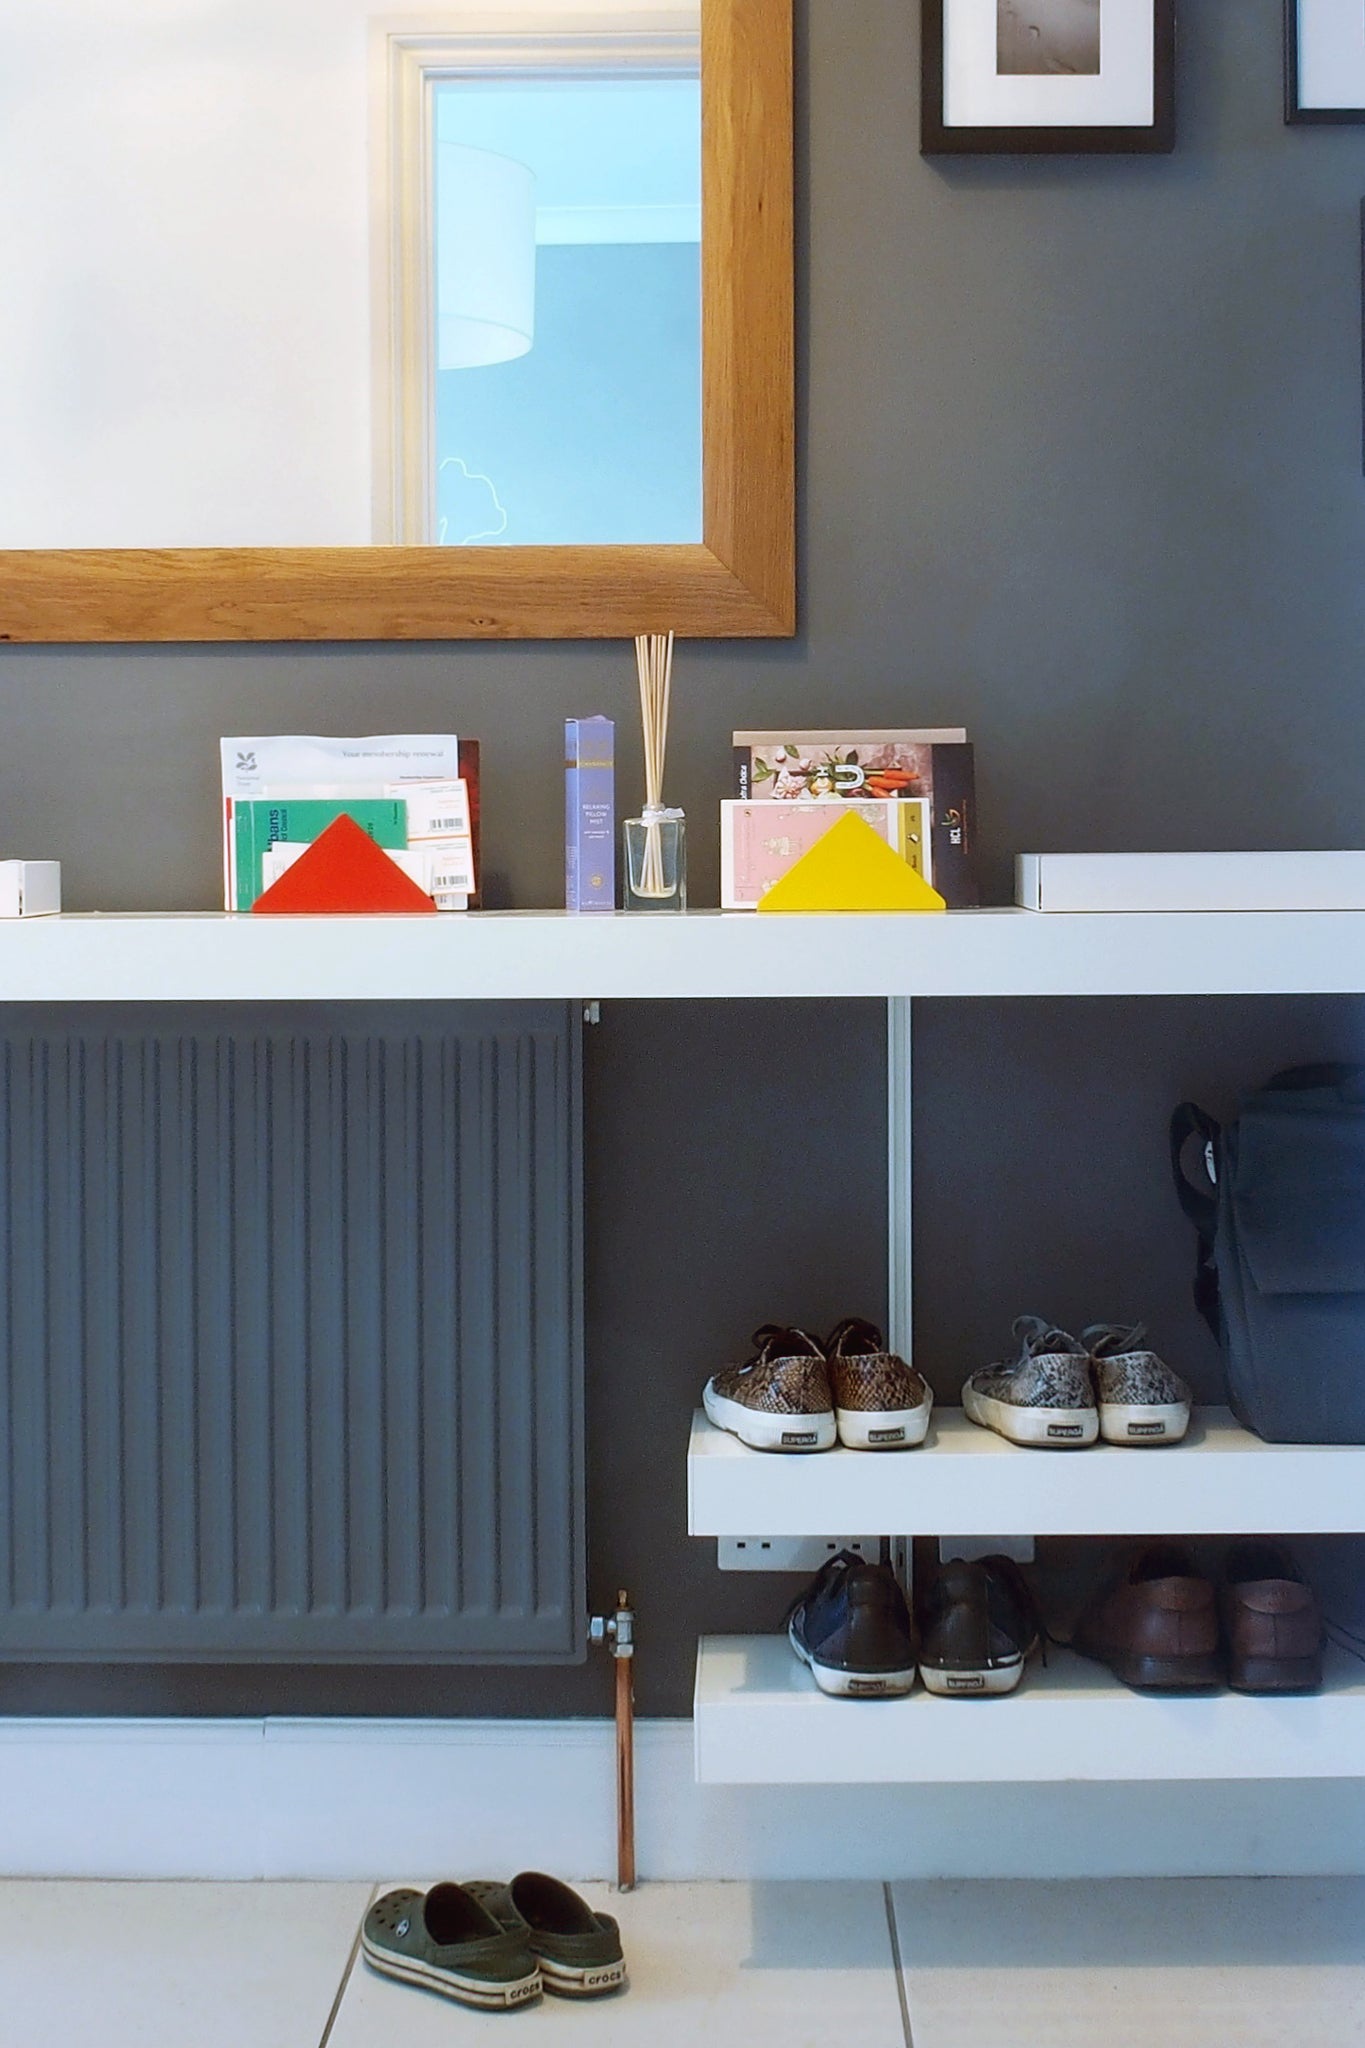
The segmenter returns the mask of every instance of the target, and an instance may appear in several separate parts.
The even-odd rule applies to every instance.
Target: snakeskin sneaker
[[[795,1654],[810,1670],[819,1691],[836,1698],[882,1698],[904,1696],[913,1690],[916,1673],[916,1646],[912,1620],[903,1591],[889,1566],[870,1563],[847,1550],[830,1559],[788,1612],[788,1639]]]
[[[1172,1444],[1184,1437],[1189,1426],[1192,1396],[1189,1387],[1153,1352],[1142,1347],[1145,1332],[1142,1326],[1096,1325],[1083,1330],[1081,1340],[1090,1356],[1097,1396],[1100,1433],[1107,1442],[1134,1446]]]
[[[824,1353],[816,1341],[800,1329],[766,1325],[754,1333],[755,1354],[744,1364],[724,1367],[707,1382],[703,1396],[704,1410],[712,1423],[736,1436],[753,1449],[800,1452],[829,1451],[837,1440],[836,1420]]]
[[[1024,1316],[1014,1321],[1013,1334],[1021,1342],[1018,1361],[989,1367],[970,1375],[963,1389],[963,1408],[969,1420],[995,1431],[1016,1444],[1030,1447],[1079,1448],[1094,1444],[1100,1431],[1087,1349],[1073,1337],[1038,1317]]]
[[[861,1318],[848,1318],[837,1326],[826,1340],[825,1349],[839,1439],[848,1448],[867,1450],[900,1449],[921,1445],[928,1431],[934,1396],[921,1375],[903,1359],[886,1349],[880,1329]]]

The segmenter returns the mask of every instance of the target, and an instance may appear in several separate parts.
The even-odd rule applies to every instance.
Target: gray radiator
[[[584,1653],[578,1016],[570,1005],[476,1005],[303,1010],[238,1006],[209,1013],[0,1011],[0,1658],[567,1662]]]

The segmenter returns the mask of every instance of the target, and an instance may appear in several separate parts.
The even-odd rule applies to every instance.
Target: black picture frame
[[[1299,105],[1300,75],[1300,0],[1284,0],[1285,68],[1285,125],[1336,125],[1365,123],[1365,106],[1336,108],[1304,108]]]
[[[922,56],[921,151],[922,155],[953,154],[1169,154],[1175,147],[1176,0],[1155,0],[1153,51],[1154,119],[1150,126],[1054,127],[973,127],[944,125],[944,0],[921,0]]]

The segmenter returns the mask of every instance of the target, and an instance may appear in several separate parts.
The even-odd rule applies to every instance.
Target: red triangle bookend
[[[398,913],[437,913],[434,901],[345,813],[334,820],[309,848],[252,906],[253,914],[278,915]]]

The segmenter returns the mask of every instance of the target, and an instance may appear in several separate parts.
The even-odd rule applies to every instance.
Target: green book
[[[404,850],[407,846],[407,806],[405,798],[350,798],[346,799],[268,798],[235,800],[233,823],[235,846],[236,910],[249,911],[263,891],[263,863],[266,848],[280,841],[312,844],[338,816],[347,815],[385,850]]]

